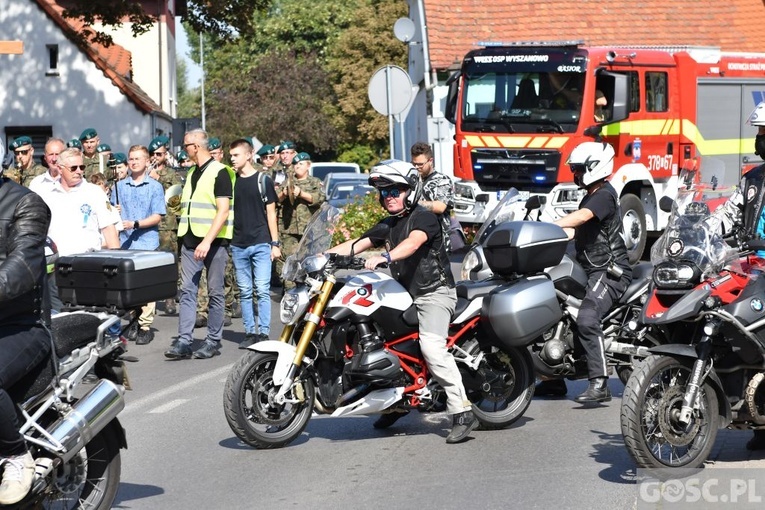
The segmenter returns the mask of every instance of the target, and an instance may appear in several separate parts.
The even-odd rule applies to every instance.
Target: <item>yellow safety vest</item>
[[[178,229],[178,237],[184,236],[189,230],[194,236],[202,238],[206,235],[211,226],[217,210],[214,192],[215,180],[221,168],[225,168],[228,172],[232,182],[232,190],[236,176],[232,169],[216,161],[211,161],[202,173],[192,196],[191,191],[192,172],[198,171],[197,167],[193,167],[188,174],[181,197],[181,216]],[[230,210],[226,221],[216,237],[226,239],[232,239],[233,235],[234,212],[232,199],[230,203]]]

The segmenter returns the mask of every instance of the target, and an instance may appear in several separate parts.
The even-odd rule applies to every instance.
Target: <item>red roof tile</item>
[[[701,2],[697,0],[645,0],[641,2],[622,0],[612,0],[606,3],[600,0],[448,0],[424,0],[431,64],[435,70],[444,70],[455,62],[460,62],[466,52],[477,47],[479,41],[528,41],[583,40],[589,45],[671,45],[716,46],[726,51],[765,52],[765,33],[756,21],[765,15],[765,0],[728,0],[724,2]]]
[[[79,48],[103,71],[104,75],[108,78],[135,104],[137,108],[147,113],[162,112],[161,107],[137,85],[132,80],[132,56],[130,52],[120,45],[116,44],[106,47],[100,44],[90,43]],[[57,4],[55,0],[35,0],[42,9],[62,30],[70,38],[75,41],[75,35],[82,32],[85,26],[81,21],[63,16],[63,8]]]

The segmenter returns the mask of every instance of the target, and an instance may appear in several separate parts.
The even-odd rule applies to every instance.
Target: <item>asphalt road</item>
[[[133,390],[126,394],[127,405],[119,417],[127,433],[129,449],[122,451],[122,480],[114,508],[136,509],[371,508],[580,508],[609,509],[634,508],[637,500],[634,465],[624,447],[619,426],[619,402],[623,387],[616,378],[609,381],[615,399],[606,405],[585,410],[571,400],[584,386],[585,382],[569,382],[569,396],[556,399],[535,398],[524,417],[507,430],[474,432],[474,439],[459,445],[447,445],[444,441],[450,425],[445,414],[412,413],[386,432],[373,429],[374,417],[334,418],[314,415],[304,434],[290,446],[276,450],[256,450],[240,442],[229,429],[223,414],[222,395],[227,373],[242,353],[236,345],[244,336],[240,318],[224,332],[222,355],[209,360],[168,361],[162,356],[176,334],[177,318],[159,313],[155,321],[156,339],[147,346],[130,345],[130,353],[141,360],[128,366]],[[764,463],[743,450],[748,432],[723,432],[712,455],[722,467],[761,467]],[[276,321],[278,303],[274,302],[273,334],[278,331]],[[205,329],[197,330],[196,338],[201,342]]]

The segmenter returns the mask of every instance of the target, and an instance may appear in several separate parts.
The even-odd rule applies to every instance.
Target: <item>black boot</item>
[[[603,377],[599,377],[590,380],[588,388],[581,394],[574,398],[574,401],[578,403],[590,403],[607,402],[611,400],[611,394],[607,384],[607,378]]]
[[[567,395],[567,387],[564,379],[552,379],[550,380],[543,380],[535,386],[534,396],[554,396],[561,397]]]
[[[753,437],[748,441],[746,445],[746,449],[752,451],[765,450],[765,430],[753,430]]]

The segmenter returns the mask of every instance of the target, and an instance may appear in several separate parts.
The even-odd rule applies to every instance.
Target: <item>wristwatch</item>
[[[134,229],[138,229],[140,228],[139,224],[139,220],[135,220],[134,223],[133,227]]]
[[[269,244],[273,247],[281,247],[281,242],[279,241],[271,241]]]

